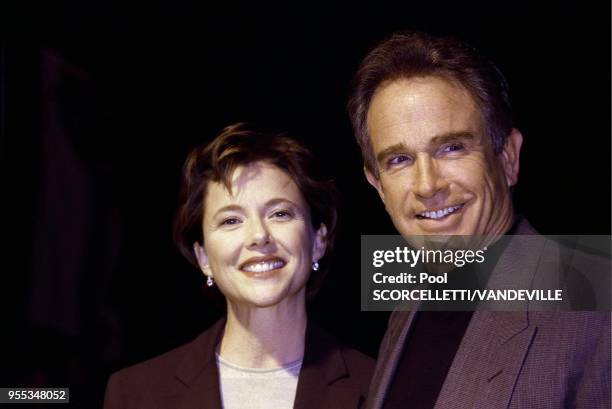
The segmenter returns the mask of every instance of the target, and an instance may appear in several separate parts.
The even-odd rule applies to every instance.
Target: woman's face
[[[247,166],[237,168],[233,173],[231,194],[222,183],[211,182],[208,186],[204,204],[203,230],[204,247],[195,242],[194,247],[200,266],[205,274],[213,277],[216,285],[230,303],[252,307],[270,307],[303,295],[310,273],[312,263],[324,255],[326,228],[322,225],[316,232],[312,226],[309,208],[296,184],[287,173],[275,166],[264,162],[256,162]]]

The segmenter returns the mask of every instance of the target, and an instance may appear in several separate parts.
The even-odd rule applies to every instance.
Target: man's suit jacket
[[[610,408],[610,371],[611,365],[610,312],[475,311],[441,389],[435,408],[479,408],[483,409],[530,408]],[[544,269],[551,270],[551,249],[524,247],[542,245],[545,240],[516,240],[514,236],[510,241],[493,269],[490,280],[503,287],[505,281],[516,282],[536,283],[549,278],[540,272]],[[382,407],[416,314],[409,311],[396,311],[391,314],[388,328],[382,343],[366,406],[367,408],[378,409]],[[516,231],[517,235],[538,235],[526,220],[522,220]],[[406,402],[405,408],[411,408],[410,402]]]
[[[117,372],[111,376],[107,386],[104,409],[191,409],[222,408],[220,392],[218,367],[216,363],[215,350],[223,331],[224,320],[221,320],[190,343],[155,358]],[[294,408],[298,409],[315,408],[319,409],[332,408],[360,408],[364,403],[374,365],[373,360],[357,351],[342,346],[332,337],[315,326],[309,324],[306,332],[305,353],[301,370],[299,376]]]

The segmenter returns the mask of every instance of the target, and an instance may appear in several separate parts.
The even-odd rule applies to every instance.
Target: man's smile
[[[416,219],[428,219],[437,220],[442,219],[451,214],[463,208],[464,204],[465,203],[461,204],[450,206],[435,210],[425,211],[416,214]]]

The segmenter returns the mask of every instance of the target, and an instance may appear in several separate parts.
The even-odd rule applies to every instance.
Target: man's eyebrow
[[[448,142],[459,140],[474,140],[476,136],[472,133],[467,131],[463,131],[459,132],[454,132],[438,135],[432,138],[429,145],[441,145]]]
[[[376,157],[377,162],[383,162],[385,158],[395,153],[405,152],[408,148],[407,147],[404,143],[398,143],[384,149],[377,154]]]
[[[429,143],[430,146],[438,146],[452,141],[463,140],[474,140],[476,136],[472,133],[467,131],[461,131],[459,132],[453,132],[437,135],[432,138]],[[393,154],[398,153],[404,153],[410,149],[402,142],[395,144],[390,146],[384,149],[377,154],[376,157],[377,162],[383,162],[385,158]]]

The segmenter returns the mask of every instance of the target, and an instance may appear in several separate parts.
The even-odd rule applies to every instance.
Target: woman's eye
[[[389,159],[387,163],[389,167],[396,166],[396,165],[405,164],[405,163],[410,161],[412,159],[407,155],[395,155]]]
[[[221,221],[220,225],[223,226],[231,226],[240,223],[240,221],[238,218],[234,217],[230,217]]]
[[[275,218],[286,219],[291,217],[292,215],[289,211],[285,210],[279,210],[274,212],[273,211],[272,216]]]

